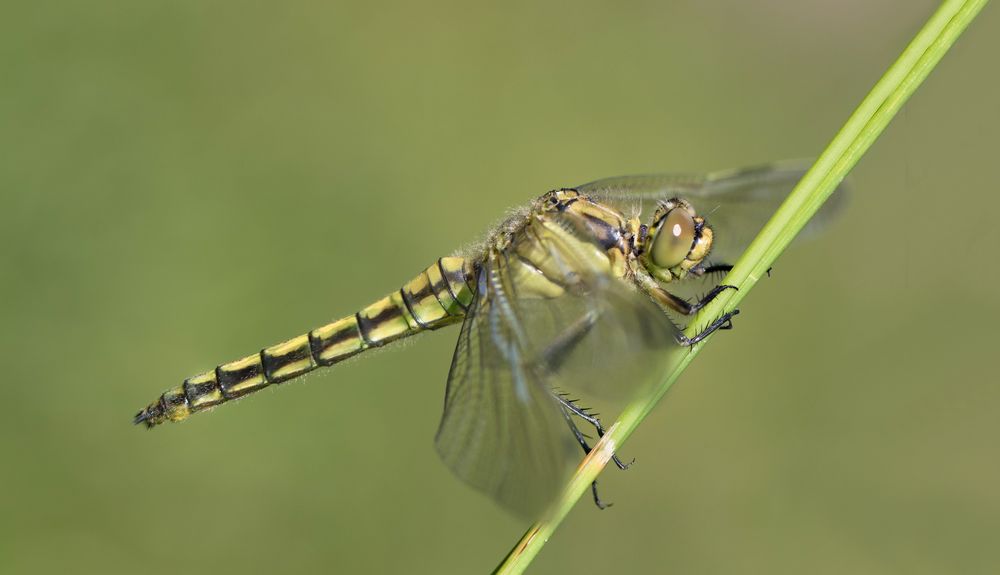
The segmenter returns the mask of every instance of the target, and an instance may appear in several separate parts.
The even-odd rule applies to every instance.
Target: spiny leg
[[[585,316],[568,329],[551,344],[546,349],[541,356],[547,369],[554,371],[559,368],[566,359],[569,353],[589,331],[596,322],[595,314],[591,313]],[[603,437],[605,430],[597,416],[576,405],[575,401],[568,399],[566,395],[553,390],[552,394],[564,411],[567,410],[594,426],[599,437]],[[620,469],[627,469],[631,464],[624,464],[615,454],[612,459]],[[578,440],[584,446],[585,452],[589,454],[590,448],[579,436]],[[580,432],[573,423],[573,429],[575,433]]]
[[[716,286],[700,301],[695,304],[691,304],[685,300],[668,292],[650,277],[639,277],[638,284],[651,298],[662,306],[673,310],[685,315],[691,315],[702,308],[727,289],[739,289],[735,286],[725,284]],[[691,346],[701,341],[718,329],[732,329],[731,318],[739,314],[739,309],[724,314],[714,321],[705,330],[690,338],[679,332],[675,337],[678,344],[685,347]]]
[[[732,270],[734,266],[729,264],[715,264],[707,266],[697,266],[688,272],[698,277],[702,277],[703,275],[720,274],[725,274]],[[773,267],[769,267],[766,271],[767,276],[770,277]]]
[[[592,312],[586,315],[576,322],[545,349],[541,356],[546,369],[553,371],[557,370],[567,358],[570,352],[590,330],[596,323],[596,313]],[[552,394],[564,411],[566,410],[591,424],[597,431],[599,437],[603,437],[605,430],[596,414],[591,414],[584,408],[578,407],[573,400],[568,399],[566,395],[553,391]],[[624,471],[633,463],[625,464],[615,454],[611,457],[616,465]],[[578,440],[584,448],[585,452],[589,454],[591,448],[578,436]],[[572,427],[575,433],[579,432],[571,420]]]
[[[593,480],[591,484],[591,488],[592,494],[595,504],[599,509],[603,510],[609,507],[613,506],[613,503],[604,503],[600,498],[598,491],[597,484],[597,480]]]
[[[727,285],[717,285],[698,301],[693,304],[684,299],[673,294],[658,285],[650,286],[648,291],[653,298],[661,304],[681,314],[690,316],[694,314],[713,300],[720,294],[728,289],[738,290],[737,286]]]
[[[569,412],[579,417],[593,426],[597,433],[599,438],[604,436],[605,430],[597,415],[591,413],[585,408],[578,406],[575,401],[568,399],[565,394],[555,393],[553,395],[560,405],[564,413]],[[627,464],[623,463],[616,454],[612,454],[612,460],[620,470],[627,470],[635,461],[634,459]],[[584,442],[582,444],[589,455],[590,447]]]
[[[704,330],[693,337],[689,338],[680,332],[676,337],[679,345],[685,347],[689,347],[700,342],[719,329],[732,329],[731,318],[739,314],[739,310],[737,309],[722,315],[713,322]]]
[[[578,442],[586,454],[590,454],[591,448],[587,442],[586,438],[576,425],[569,410],[564,405],[560,404],[560,410],[564,418]],[[597,487],[597,480],[591,482],[591,489],[595,505],[600,509],[603,510],[613,505],[612,503],[604,503],[600,498]]]
[[[539,356],[546,370],[555,371],[566,361],[570,353],[583,338],[587,335],[596,323],[598,315],[596,312],[590,312],[574,323],[558,337]],[[590,454],[592,449],[587,440],[586,436],[581,432],[571,417],[575,414],[595,427],[599,437],[603,437],[605,431],[602,424],[595,414],[591,414],[585,409],[578,406],[564,395],[553,390],[552,395],[557,401],[566,422],[585,454]],[[591,483],[591,489],[594,501],[598,508],[603,510],[613,504],[604,502],[600,499],[596,480]],[[632,463],[625,464],[613,453],[612,459],[617,467],[623,470],[627,469]]]
[[[689,272],[698,277],[705,275],[720,274],[726,274],[732,270],[733,266],[729,264],[711,264],[713,265],[703,266],[700,265],[693,268]]]
[[[580,318],[550,343],[540,355],[540,359],[546,369],[551,372],[557,371],[567,359],[570,353],[590,331],[596,323],[599,315],[597,311],[591,311]]]

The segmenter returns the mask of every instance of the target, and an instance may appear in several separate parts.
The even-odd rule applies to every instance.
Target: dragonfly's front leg
[[[665,289],[649,274],[643,270],[636,273],[635,280],[641,289],[662,307],[670,309],[680,314],[688,316],[693,315],[713,300],[726,289],[739,289],[735,286],[723,284],[714,287],[698,301],[693,304],[686,300],[671,293]],[[706,267],[696,266],[688,272],[697,277],[712,273],[727,272],[733,268],[727,264],[721,264]]]
[[[719,294],[728,289],[739,289],[735,286],[729,285],[720,285],[716,286],[697,302],[693,304],[684,299],[673,294],[658,285],[653,285],[647,291],[658,303],[675,311],[681,314],[689,316],[693,315],[717,297]]]
[[[706,266],[700,264],[692,268],[688,273],[700,277],[705,275],[720,274],[726,274],[732,270],[733,266],[729,264],[714,264]]]
[[[715,331],[719,329],[732,329],[731,318],[739,314],[739,310],[735,309],[722,315],[713,322],[705,329],[693,337],[688,337],[681,333],[676,335],[677,340],[680,345],[685,347],[689,347],[694,345],[705,339]]]
[[[715,287],[698,302],[692,304],[662,288],[655,280],[647,275],[637,275],[638,285],[653,299],[662,306],[676,311],[685,315],[692,315],[710,302],[721,293],[728,289],[739,289],[735,286],[727,285],[719,285]],[[719,329],[728,329],[732,327],[731,318],[739,314],[739,309],[724,314],[711,323],[707,328],[693,337],[688,337],[679,332],[675,337],[680,346],[689,347],[701,341]]]
[[[699,265],[689,270],[689,274],[701,277],[705,275],[717,274],[727,274],[732,270],[734,266],[729,264],[712,264],[714,265],[705,266]],[[766,271],[768,277],[770,277],[773,268],[769,267]]]

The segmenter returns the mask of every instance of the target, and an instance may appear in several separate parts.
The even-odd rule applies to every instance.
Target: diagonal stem
[[[693,336],[694,329],[735,308],[804,226],[877,138],[902,106],[989,0],[945,0],[854,112],[820,157],[762,229],[723,282],[740,288],[725,292],[700,311],[691,323],[687,335]],[[699,352],[704,342],[690,349],[679,349],[661,383],[645,397],[629,405],[581,464],[564,489],[549,515],[532,526],[497,568],[495,574],[518,574],[524,571],[577,501],[586,491],[620,446],[632,433]]]

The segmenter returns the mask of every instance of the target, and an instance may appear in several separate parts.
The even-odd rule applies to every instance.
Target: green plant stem
[[[902,106],[989,0],[945,0],[858,107],[816,162],[770,219],[741,257],[723,283],[738,286],[738,291],[728,290],[700,312],[689,325],[700,326],[734,308],[759,280],[877,138]],[[523,573],[579,498],[584,494],[614,453],[632,433],[699,352],[704,342],[693,348],[679,350],[659,385],[647,396],[629,405],[581,464],[564,489],[549,515],[531,527],[494,572],[506,575]]]

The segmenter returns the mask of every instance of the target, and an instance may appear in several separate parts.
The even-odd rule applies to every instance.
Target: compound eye
[[[695,235],[695,225],[692,215],[686,210],[682,208],[674,208],[662,220],[656,232],[650,255],[653,264],[660,268],[671,268],[681,263],[688,255],[692,247]]]

